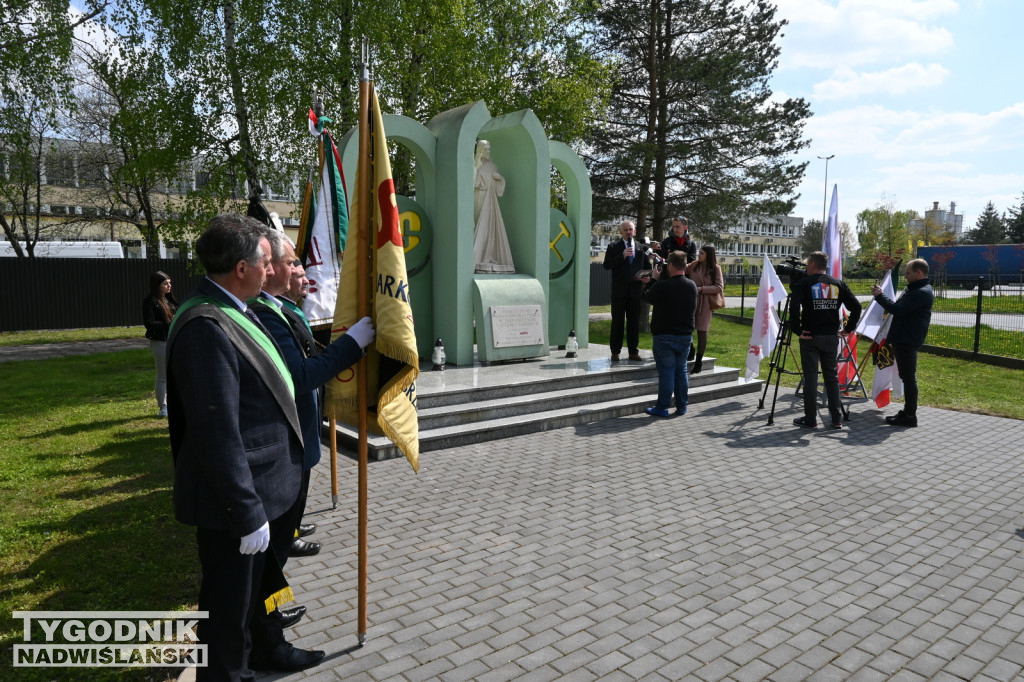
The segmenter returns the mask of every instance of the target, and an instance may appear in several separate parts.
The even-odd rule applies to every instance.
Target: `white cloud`
[[[875,206],[884,194],[900,208],[924,211],[937,201],[946,206],[954,200],[965,217],[965,225],[971,225],[990,199],[1000,211],[1018,204],[1024,181],[1019,160],[1024,154],[1024,101],[991,112],[978,113],[940,109],[898,110],[881,106],[861,106],[815,116],[808,121],[807,134],[814,140],[813,149],[801,157],[813,162],[799,189],[802,195],[797,211],[806,218],[820,217],[823,165],[814,155],[836,154],[829,169],[829,185],[838,182],[844,214],[850,218],[862,209]]]
[[[802,68],[825,69],[847,68],[903,60],[924,55],[938,55],[953,46],[953,37],[949,30],[932,22],[959,11],[958,3],[953,0],[841,0],[836,4],[823,0],[775,0],[778,7],[777,17],[790,21],[784,32],[780,69]]]
[[[847,67],[841,67],[835,71],[830,79],[814,85],[814,100],[818,101],[860,97],[868,94],[883,93],[897,95],[903,94],[911,90],[926,88],[942,85],[950,74],[949,70],[938,64],[922,65],[918,63],[912,63],[874,73],[858,73]]]
[[[917,111],[897,111],[877,105],[856,107],[812,117],[807,124],[807,135],[814,140],[815,147],[846,155],[867,155],[881,160],[892,159],[946,158],[962,154],[974,157],[980,152],[1009,152],[1015,150],[1017,155],[1024,153],[1024,101],[987,114],[938,109]]]

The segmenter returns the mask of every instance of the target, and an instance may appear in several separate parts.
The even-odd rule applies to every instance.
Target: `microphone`
[[[659,264],[663,264],[667,261],[655,252],[649,245],[644,252],[644,254]]]

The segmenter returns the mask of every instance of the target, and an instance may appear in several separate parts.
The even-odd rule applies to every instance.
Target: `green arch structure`
[[[564,344],[570,330],[575,330],[581,347],[588,345],[589,267],[591,185],[583,162],[568,145],[548,140],[538,118],[529,109],[493,118],[482,100],[441,113],[425,125],[402,115],[383,116],[387,139],[406,147],[416,158],[415,198],[398,197],[410,279],[410,293],[420,357],[429,358],[435,338],[442,338],[449,363],[470,366],[474,360],[474,343],[480,363],[547,356],[551,345]],[[506,180],[506,192],[499,201],[516,270],[516,274],[482,274],[474,272],[474,150],[478,139],[490,141],[492,159]],[[517,346],[495,345],[489,321],[490,310],[504,306],[539,306],[544,338],[538,343]],[[358,132],[353,129],[338,142],[346,177],[354,179],[358,146]],[[567,191],[567,213],[550,208],[552,168],[563,177]]]

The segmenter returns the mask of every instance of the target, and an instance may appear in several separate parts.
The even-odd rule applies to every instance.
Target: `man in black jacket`
[[[872,286],[872,294],[881,307],[893,316],[887,339],[893,347],[898,374],[904,385],[904,408],[895,415],[886,417],[886,421],[889,425],[912,427],[917,427],[918,384],[916,378],[917,354],[927,335],[934,298],[933,291],[928,278],[929,265],[924,259],[914,259],[907,264],[905,274],[907,286],[902,295],[895,301],[888,299],[878,285]]]
[[[667,259],[669,254],[674,251],[683,251],[686,255],[687,264],[694,262],[697,258],[697,246],[688,233],[688,219],[684,216],[677,216],[672,219],[670,234],[659,244],[655,244],[653,248],[658,251],[663,258]]]
[[[833,429],[843,428],[837,365],[840,336],[844,337],[855,328],[861,314],[861,305],[845,283],[825,274],[829,258],[822,251],[811,253],[806,262],[807,276],[794,283],[791,287],[789,318],[793,333],[798,335],[803,378],[804,416],[794,420],[794,425],[814,429],[817,425],[817,411],[816,406],[819,363]],[[841,317],[841,306],[847,307],[849,315],[844,326]]]
[[[686,414],[688,398],[687,354],[690,346],[695,325],[694,315],[697,303],[697,289],[693,281],[685,277],[686,257],[684,252],[677,251],[670,254],[667,263],[669,278],[658,280],[660,266],[655,266],[654,281],[649,282],[643,293],[643,300],[651,304],[653,308],[651,327],[653,339],[653,352],[659,376],[659,386],[657,404],[646,410],[650,416],[669,417],[673,393],[675,397],[676,415]]]
[[[650,268],[650,262],[635,238],[635,227],[633,222],[628,220],[621,223],[620,228],[621,240],[610,244],[606,251],[603,268],[611,271],[612,279],[610,346],[612,361],[618,361],[623,344],[624,330],[630,361],[642,361],[638,351],[642,284],[638,274]]]

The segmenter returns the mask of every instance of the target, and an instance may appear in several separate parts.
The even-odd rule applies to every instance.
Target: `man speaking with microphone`
[[[638,274],[651,268],[649,259],[635,239],[635,224],[631,221],[627,220],[622,222],[619,229],[622,239],[609,245],[606,252],[603,265],[606,270],[610,270],[612,278],[610,348],[612,361],[619,361],[625,335],[629,353],[628,358],[633,361],[643,361],[638,352],[639,336],[639,317],[642,306],[641,299],[643,285]]]

